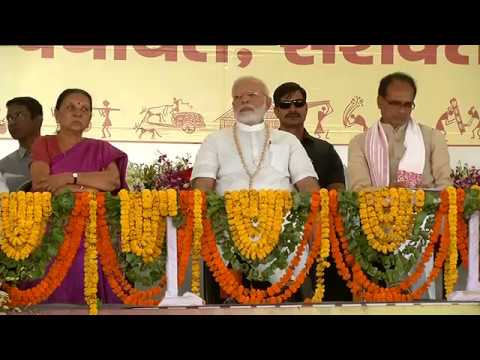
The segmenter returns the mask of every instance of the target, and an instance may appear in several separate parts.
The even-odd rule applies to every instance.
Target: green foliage
[[[143,258],[132,253],[124,253],[121,251],[120,240],[121,232],[120,220],[121,210],[120,199],[116,196],[107,193],[106,196],[107,224],[108,222],[112,243],[114,246],[120,266],[129,282],[133,284],[138,284],[144,287],[152,287],[158,284],[161,279],[164,275],[166,270],[166,255],[167,249],[165,240],[161,255],[149,263],[144,263]]]
[[[475,211],[480,210],[480,191],[476,189],[465,189],[464,210],[464,215],[467,220]]]
[[[345,234],[349,242],[349,249],[366,274],[367,274],[376,282],[384,282],[389,286],[393,286],[401,282],[415,266],[420,258],[423,250],[428,243],[430,234],[434,221],[434,216],[439,204],[439,197],[437,193],[431,192],[426,192],[425,203],[423,210],[416,216],[412,230],[410,241],[406,242],[402,248],[390,254],[386,255],[376,251],[370,246],[361,226],[358,202],[358,194],[354,192],[344,192],[339,194],[339,211],[342,216],[345,228]]]
[[[68,191],[52,198],[52,214],[47,229],[40,246],[26,259],[18,261],[9,258],[0,249],[0,281],[3,280],[16,284],[24,281],[32,281],[44,277],[47,266],[58,253],[59,246],[63,243],[64,237],[64,229],[67,223],[75,202],[75,198],[72,192]]]
[[[243,257],[234,243],[229,229],[224,199],[225,198],[212,191],[207,193],[207,216],[211,219],[216,239],[217,244],[221,249],[222,256],[225,261],[229,262],[234,270],[241,271],[249,280],[266,281],[270,278],[277,269],[285,269],[288,265],[287,259],[295,250],[302,238],[304,226],[310,210],[310,199],[311,195],[308,193],[293,193],[293,204],[291,212],[287,216],[280,237],[278,244],[266,258],[262,260],[253,260]],[[263,270],[258,269],[260,265],[264,266]]]

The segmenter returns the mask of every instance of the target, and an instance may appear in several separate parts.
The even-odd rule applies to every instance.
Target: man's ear
[[[279,117],[279,108],[275,106],[274,107],[273,109],[275,114],[278,119]]]
[[[37,124],[37,126],[40,130],[43,123],[43,116],[41,115],[37,115],[37,116],[33,118],[33,121],[36,126]]]

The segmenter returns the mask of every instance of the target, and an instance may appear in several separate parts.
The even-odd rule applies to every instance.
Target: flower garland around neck
[[[0,248],[8,257],[17,261],[27,259],[40,245],[45,232],[48,220],[52,212],[51,203],[51,193],[47,192],[22,192],[1,193],[2,214],[0,228]]]
[[[263,260],[278,245],[284,217],[290,210],[292,206],[292,199],[289,191],[277,190],[249,190],[251,191],[242,190],[240,191],[230,191],[225,193],[225,207],[232,236],[233,241],[242,256],[251,260]]]
[[[16,287],[7,285],[7,291],[9,294],[11,306],[26,306],[38,304],[48,299],[55,290],[61,285],[67,274],[79,249],[86,222],[89,216],[89,202],[87,193],[75,193],[75,204],[65,228],[65,233],[64,240],[59,249],[56,257],[49,269],[45,277],[37,284],[31,288],[24,290],[19,289]]]
[[[261,169],[261,165],[265,158],[268,147],[270,136],[270,132],[269,128],[265,123],[265,138],[260,157],[259,161],[253,173],[251,173],[248,167],[239,141],[238,134],[237,124],[235,123],[233,127],[233,132],[234,142],[243,167],[249,179],[249,185],[248,190],[252,189],[253,181],[256,176]]]

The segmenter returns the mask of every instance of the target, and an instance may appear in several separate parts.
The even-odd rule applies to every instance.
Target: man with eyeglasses
[[[235,120],[234,128],[224,128],[208,136],[202,144],[197,154],[192,173],[192,187],[206,191],[214,190],[221,195],[226,191],[253,189],[278,189],[306,191],[310,192],[319,190],[317,175],[311,162],[306,152],[297,138],[290,133],[268,128],[264,121],[264,117],[272,102],[268,89],[264,82],[254,77],[248,76],[237,79],[234,83],[232,89],[232,103]],[[206,299],[208,303],[216,303],[220,302],[218,288],[213,283],[213,278],[208,270],[205,278],[206,290]],[[270,284],[279,280],[282,273],[278,270],[269,279]],[[248,284],[243,284],[263,287],[268,286],[268,282],[259,281]],[[300,266],[306,261],[306,252]]]
[[[329,143],[323,140],[315,138],[308,133],[304,126],[308,111],[307,96],[306,90],[298,84],[293,82],[282,83],[273,93],[274,105],[274,112],[280,122],[280,130],[290,132],[298,138],[305,149],[313,164],[319,180],[321,188],[334,189],[341,191],[345,190],[345,179],[342,162],[334,147]],[[352,297],[351,293],[345,283],[338,274],[334,262],[330,261],[333,265],[325,270],[325,288],[324,301],[351,301]],[[315,271],[310,271],[309,276],[301,287],[301,293],[304,299],[312,297],[316,280]]]
[[[43,112],[41,104],[35,99],[31,97],[18,97],[10,100],[6,103],[7,111],[7,118],[9,132],[13,139],[19,141],[19,148],[0,160],[0,171],[6,179],[7,185],[10,191],[16,191],[21,187],[23,190],[25,184],[31,180],[30,170],[29,168],[31,161],[31,146],[34,141],[40,134],[43,118]]]
[[[396,72],[385,77],[381,80],[378,91],[377,104],[381,114],[381,118],[369,128],[367,132],[358,135],[352,139],[349,145],[347,174],[350,186],[353,191],[357,191],[374,187],[395,186],[410,188],[443,188],[451,184],[450,175],[451,171],[447,144],[443,134],[437,130],[416,122],[412,117],[417,89],[414,79],[405,73]]]

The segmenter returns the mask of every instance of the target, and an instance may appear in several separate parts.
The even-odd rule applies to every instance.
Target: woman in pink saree
[[[92,98],[86,91],[79,89],[67,89],[60,94],[55,107],[55,116],[59,130],[56,135],[38,137],[32,146],[32,159],[31,170],[33,191],[47,191],[58,194],[66,189],[76,192],[81,191],[100,191],[116,193],[122,188],[127,188],[125,179],[128,160],[126,154],[105,141],[82,137],[83,132],[90,124],[92,113]],[[85,304],[84,295],[84,238],[81,244],[72,266],[62,284],[52,294],[45,303],[56,303]],[[122,303],[119,299],[115,296],[99,263],[98,297],[104,303]]]

